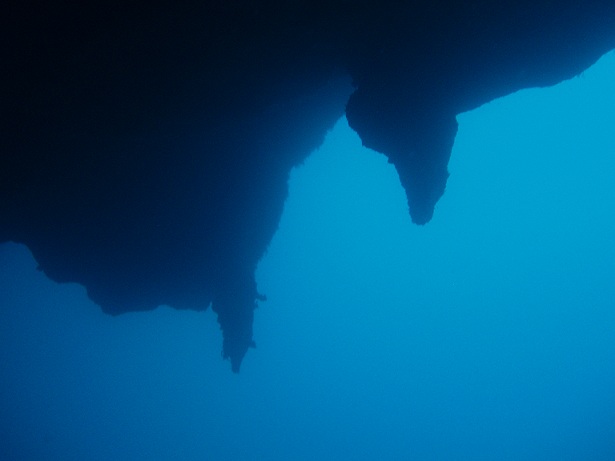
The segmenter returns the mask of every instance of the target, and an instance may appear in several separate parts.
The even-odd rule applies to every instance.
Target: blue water
[[[269,297],[256,312],[255,335],[258,348],[249,352],[238,376],[220,358],[221,339],[214,313],[177,312],[164,306],[153,312],[110,317],[100,313],[78,285],[55,285],[41,274],[27,249],[10,243],[0,247],[0,460],[363,460],[615,460],[615,53],[611,53],[581,76],[549,89],[525,90],[458,117],[460,127],[450,165],[451,178],[432,222],[422,228],[411,224],[399,178],[383,156],[363,148],[357,137],[341,119],[322,147],[291,174],[290,193],[280,227],[257,271],[258,288]]]

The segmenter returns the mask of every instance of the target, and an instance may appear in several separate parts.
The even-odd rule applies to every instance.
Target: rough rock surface
[[[2,134],[0,141],[0,240],[26,243],[43,271],[53,280],[79,282],[105,311],[114,314],[167,304],[177,308],[206,309],[211,303],[224,333],[223,355],[237,372],[248,348],[253,345],[252,318],[259,296],[253,273],[277,227],[286,196],[289,171],[321,143],[326,132],[343,113],[366,145],[385,154],[397,169],[407,194],[410,215],[418,225],[429,221],[447,183],[447,165],[457,128],[456,115],[522,88],[551,85],[578,74],[615,46],[615,2],[602,0],[467,1],[437,0],[232,0],[172,2],[21,2],[10,0],[0,6],[3,79],[0,91]]]

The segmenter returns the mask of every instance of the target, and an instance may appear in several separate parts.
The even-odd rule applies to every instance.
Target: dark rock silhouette
[[[448,162],[457,127],[455,115],[522,88],[551,85],[580,73],[615,46],[615,1],[481,1],[253,0],[182,2],[89,2],[28,4],[10,0],[0,7],[4,80],[0,88],[2,130],[0,164],[0,240],[26,243],[43,271],[54,280],[84,284],[91,299],[111,314],[154,308],[164,303],[177,308],[206,309],[211,303],[224,333],[223,355],[237,372],[248,348],[253,346],[252,318],[259,296],[253,272],[277,227],[286,196],[289,171],[321,143],[327,130],[345,113],[365,145],[385,154],[399,171],[413,221],[422,225],[429,221],[446,186]]]

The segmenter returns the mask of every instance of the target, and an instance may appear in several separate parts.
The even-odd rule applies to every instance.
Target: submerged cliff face
[[[217,314],[224,336],[223,355],[236,371],[253,340],[252,317],[259,298],[253,273],[276,229],[286,196],[288,173],[322,142],[325,134],[344,113],[367,147],[383,152],[395,166],[406,191],[411,218],[420,225],[428,222],[446,186],[447,166],[457,127],[455,115],[522,88],[551,85],[578,74],[615,46],[615,4],[611,1],[413,1],[253,1],[190,2],[177,5],[101,2],[32,8],[15,1],[2,6],[3,61],[8,78],[1,90],[3,135],[0,162],[0,240],[25,243],[50,279],[84,284],[91,299],[113,314],[167,304],[177,308],[204,309],[210,305]]]

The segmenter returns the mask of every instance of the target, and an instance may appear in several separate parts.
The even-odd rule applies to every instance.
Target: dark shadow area
[[[385,154],[398,170],[413,221],[427,223],[446,187],[448,161],[457,129],[456,115],[523,88],[552,85],[578,74],[615,46],[615,3],[611,1],[352,1],[210,1],[174,3],[98,2],[32,5],[10,0],[0,7],[4,83],[0,88],[2,135],[0,144],[0,240],[27,244],[45,275],[58,282],[76,282],[86,287],[90,298],[110,314],[149,309],[164,304],[183,309],[214,309],[224,334],[223,355],[237,372],[248,348],[254,345],[251,320],[259,298],[253,272],[277,228],[286,196],[289,172],[321,144],[326,133],[344,113],[367,146]]]

